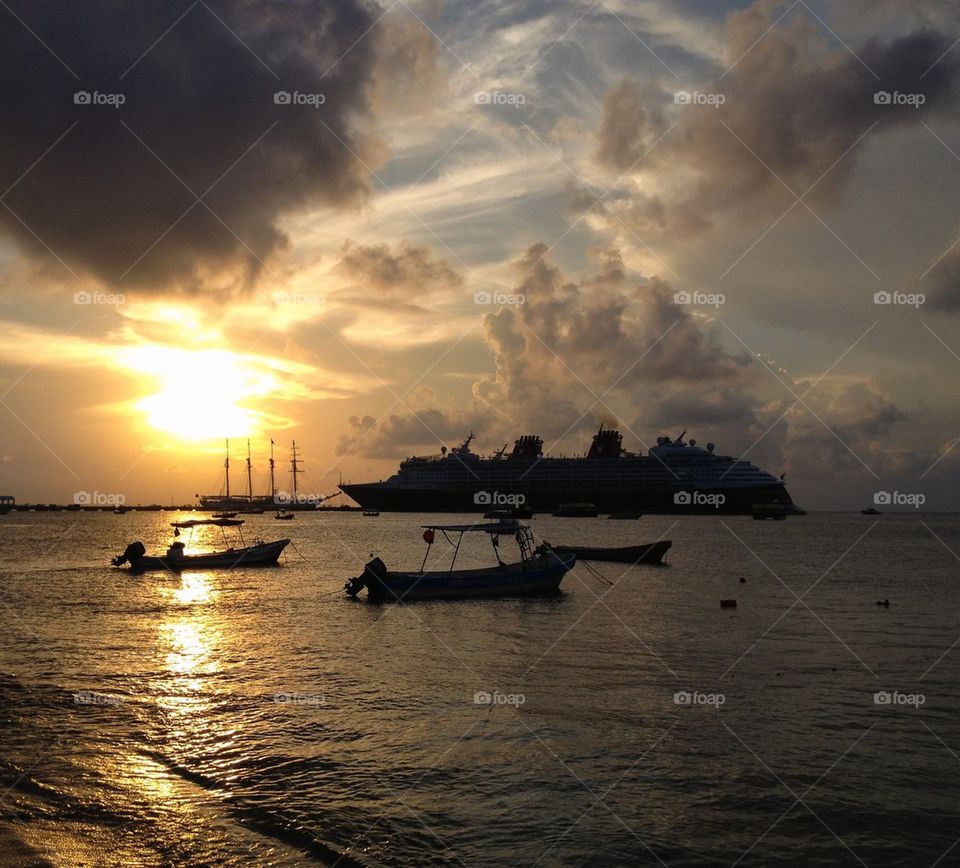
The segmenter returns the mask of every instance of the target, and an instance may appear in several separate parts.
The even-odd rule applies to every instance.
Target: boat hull
[[[686,503],[677,501],[676,495],[683,489],[667,485],[646,487],[594,487],[587,482],[574,491],[567,488],[548,488],[535,485],[514,484],[504,481],[487,483],[474,481],[461,487],[418,488],[387,483],[342,484],[341,489],[364,509],[386,512],[441,513],[486,513],[490,508],[482,495],[494,487],[500,494],[522,495],[525,506],[538,514],[552,514],[568,503],[573,495],[595,505],[599,513],[688,514],[715,515],[751,515],[757,504],[774,504],[783,508],[784,514],[802,514],[802,510],[796,507],[783,484],[765,486],[700,488],[702,494],[718,494],[724,496],[719,506],[712,505],[716,500]]]
[[[367,599],[371,602],[404,602],[423,600],[460,600],[464,599],[556,594],[564,576],[576,564],[576,555],[548,554],[531,559],[524,564],[515,564],[483,569],[420,573],[387,572],[381,576],[366,569],[363,577],[367,588]]]
[[[552,546],[553,550],[559,554],[570,553],[575,554],[578,560],[615,562],[637,564],[660,564],[672,545],[672,540],[662,540],[653,543],[636,546],[613,548],[606,548],[571,546]]]
[[[186,555],[175,558],[152,556],[144,556],[131,563],[131,570],[138,572],[161,569],[175,571],[194,569],[233,568],[275,565],[284,549],[290,543],[289,538],[247,547],[194,555]]]

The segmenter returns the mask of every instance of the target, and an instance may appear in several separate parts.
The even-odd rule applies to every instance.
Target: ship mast
[[[230,488],[229,465],[229,439],[226,439],[226,455],[224,464],[225,472],[226,497],[230,498]]]
[[[295,441],[292,441],[292,456],[291,461],[294,502],[297,502],[298,485],[297,478],[297,474],[303,472],[298,466],[297,447]]]
[[[247,450],[248,452],[246,462],[247,470],[248,492],[248,501],[252,503],[253,500],[252,485],[251,454],[250,449],[250,441],[248,438],[247,443]]]
[[[274,469],[275,465],[274,458],[274,442],[271,437],[271,451],[269,463],[270,473],[270,480],[271,502],[275,502],[275,492]]]

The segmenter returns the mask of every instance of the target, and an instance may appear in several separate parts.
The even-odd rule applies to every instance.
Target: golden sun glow
[[[214,438],[251,436],[262,430],[267,420],[265,412],[250,405],[271,396],[281,397],[285,386],[275,371],[244,356],[222,349],[183,350],[164,346],[130,348],[124,361],[128,367],[155,378],[160,391],[137,400],[133,407],[143,414],[143,421],[155,430],[175,435],[186,440],[202,440]]]

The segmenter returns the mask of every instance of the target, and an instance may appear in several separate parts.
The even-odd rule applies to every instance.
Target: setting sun
[[[275,373],[249,359],[226,350],[184,350],[167,347],[151,346],[130,350],[125,361],[133,369],[155,378],[159,391],[136,401],[133,406],[143,414],[143,421],[153,429],[193,441],[222,437],[252,436],[262,430],[268,417],[264,411],[250,404],[281,392],[282,383]]]

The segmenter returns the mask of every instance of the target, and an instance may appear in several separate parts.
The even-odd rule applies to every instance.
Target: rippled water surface
[[[423,555],[419,516],[300,515],[291,523],[251,516],[248,536],[293,536],[288,562],[276,568],[136,576],[104,566],[134,538],[156,551],[166,544],[171,513],[14,513],[0,518],[0,794],[0,860],[17,865],[323,864],[516,865],[909,865],[960,864],[960,765],[960,562],[960,517],[930,515],[813,515],[770,524],[739,518],[646,517],[638,522],[538,518],[530,522],[537,536],[557,543],[619,545],[669,538],[675,543],[665,568],[594,564],[606,582],[579,564],[556,598],[376,606],[346,599],[339,589],[373,552],[395,567],[418,567]],[[480,539],[463,562],[482,562]],[[494,704],[476,704],[478,691],[495,696]]]

